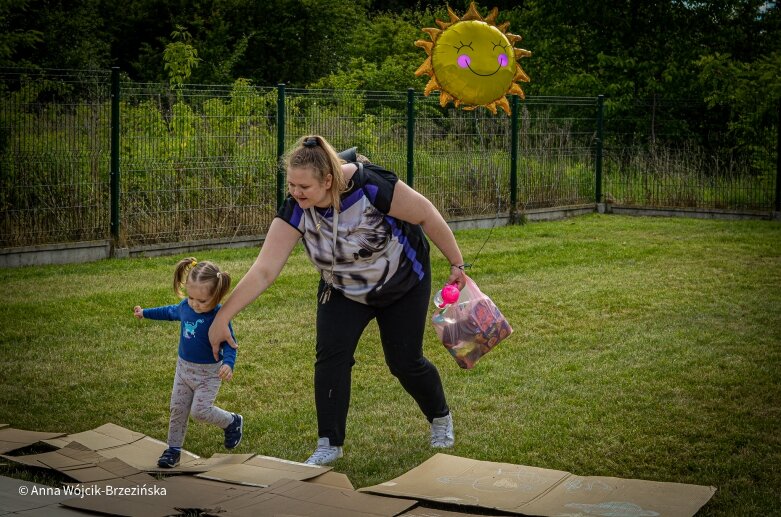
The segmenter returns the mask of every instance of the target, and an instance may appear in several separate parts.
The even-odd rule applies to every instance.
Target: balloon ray
[[[427,53],[429,56],[431,53],[431,51],[434,45],[434,42],[430,41],[420,40],[416,40],[415,45],[424,49]]]
[[[513,80],[514,81],[530,82],[530,79],[528,75],[519,67],[518,68],[514,77]],[[520,87],[521,86],[515,85],[516,86],[520,89]]]
[[[498,15],[498,8],[494,7],[485,19],[485,22],[489,24],[495,24],[495,21]],[[506,22],[506,25],[509,26],[509,22]],[[500,29],[501,31],[501,27],[500,25]]]
[[[436,42],[437,38],[442,32],[442,30],[435,28],[423,28],[425,29],[421,29],[428,34],[431,38],[432,42],[431,41],[432,47],[434,42]]]

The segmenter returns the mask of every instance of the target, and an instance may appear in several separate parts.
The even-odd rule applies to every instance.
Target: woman
[[[270,227],[257,259],[218,313],[209,331],[210,340],[215,349],[224,341],[236,347],[227,323],[269,287],[278,276],[298,240],[302,238],[308,256],[322,274],[318,290],[315,378],[315,398],[318,421],[318,446],[306,463],[322,465],[331,463],[341,457],[349,404],[353,355],[362,332],[372,319],[377,319],[385,358],[391,372],[415,400],[431,424],[430,444],[434,447],[453,447],[454,441],[453,424],[438,371],[422,354],[423,336],[427,318],[431,285],[429,250],[423,231],[452,264],[448,282],[464,287],[463,258],[452,232],[430,201],[402,182],[392,173],[372,164],[352,163],[343,164],[327,141],[318,135],[301,138],[286,160],[289,195]]]

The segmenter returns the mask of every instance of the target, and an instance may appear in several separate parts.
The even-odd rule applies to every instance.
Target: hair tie
[[[191,267],[195,267],[197,264],[198,263],[197,260],[192,260],[190,266]]]
[[[217,272],[216,276],[218,279],[221,278],[221,272]]]
[[[316,147],[319,145],[318,141],[316,137],[309,137],[303,141],[303,145],[308,148],[311,148]]]

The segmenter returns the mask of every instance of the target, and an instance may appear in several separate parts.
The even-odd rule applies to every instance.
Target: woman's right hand
[[[235,349],[239,347],[235,341],[230,331],[228,324],[220,321],[219,312],[209,329],[208,334],[209,339],[215,360],[219,360],[219,356],[221,344],[227,342],[229,346]]]

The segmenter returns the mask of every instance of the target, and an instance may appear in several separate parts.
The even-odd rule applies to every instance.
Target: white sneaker
[[[318,438],[318,446],[314,452],[305,462],[306,464],[317,465],[326,465],[332,463],[343,456],[343,451],[341,446],[331,446],[329,438],[325,437]]]
[[[448,413],[445,417],[434,418],[431,424],[431,432],[430,443],[432,447],[439,448],[450,448],[454,446],[455,437],[454,436],[452,414]]]

